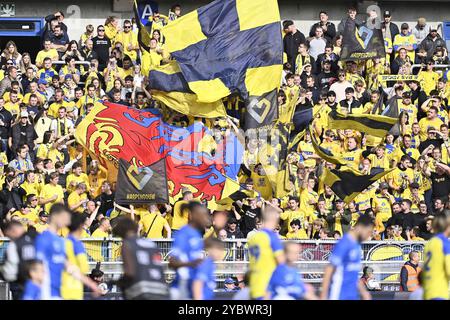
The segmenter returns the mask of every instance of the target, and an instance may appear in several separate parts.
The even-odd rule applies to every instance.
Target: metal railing
[[[425,242],[387,241],[371,241],[362,243],[361,258],[363,266],[369,266],[373,268],[375,277],[381,283],[383,288],[392,287],[388,291],[398,290],[400,268],[408,260],[408,256],[411,251],[418,251],[422,261],[422,255]],[[306,282],[314,284],[321,284],[323,272],[336,242],[332,240],[290,240],[301,244],[301,250],[299,260],[296,265]],[[121,239],[116,238],[108,239],[83,239],[91,268],[94,268],[97,263],[101,263],[101,268],[109,278],[118,278],[122,272],[121,251]],[[224,240],[225,246],[222,261],[216,262],[216,273],[219,283],[229,276],[243,276],[248,269],[248,252],[246,239],[238,240]],[[172,249],[173,240],[163,239],[156,239],[155,242],[160,250],[163,263],[165,267],[166,276],[168,280],[173,278],[174,272],[168,268],[168,258]],[[0,262],[2,261],[9,239],[0,239]]]
[[[448,64],[434,64],[433,67],[433,69],[449,69],[450,67],[450,65]],[[411,65],[411,72],[413,73],[415,69],[423,67],[423,65],[421,64],[415,64]]]

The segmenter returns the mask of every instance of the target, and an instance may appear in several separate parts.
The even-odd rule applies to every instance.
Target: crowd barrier
[[[361,259],[363,266],[373,267],[375,276],[385,291],[399,291],[399,273],[402,266],[408,259],[410,251],[418,251],[422,261],[422,255],[424,247],[424,242],[391,241],[372,241],[362,243]],[[319,286],[322,280],[323,271],[326,265],[336,242],[332,240],[296,240],[301,246],[300,256],[296,265],[306,282]],[[108,239],[82,239],[88,255],[91,268],[100,263],[101,268],[110,279],[117,279],[122,272],[121,253],[121,240],[116,238]],[[243,277],[248,267],[248,256],[247,243],[245,239],[239,240],[225,240],[225,247],[222,260],[217,263],[216,275],[220,284],[226,277],[234,276]],[[172,240],[159,239],[154,241],[160,250],[162,259],[166,269],[166,276],[169,281],[173,278],[174,272],[166,268],[172,247]],[[0,261],[2,261],[8,243],[8,239],[0,239]]]

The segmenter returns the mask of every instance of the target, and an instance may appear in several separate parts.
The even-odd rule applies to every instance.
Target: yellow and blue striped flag
[[[279,9],[276,0],[216,0],[207,5],[187,14],[161,29],[166,38],[165,47],[178,64],[185,79],[190,89],[196,94],[198,101],[211,103],[237,92],[245,100],[254,97],[262,96],[278,88],[280,84],[283,58],[282,38]]]

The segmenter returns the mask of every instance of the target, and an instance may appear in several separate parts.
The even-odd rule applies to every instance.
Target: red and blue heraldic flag
[[[169,195],[176,200],[181,194],[183,188],[189,188],[197,199],[213,203],[228,196],[239,189],[239,185],[236,181],[239,168],[242,162],[243,148],[234,133],[228,132],[224,134],[215,134],[201,122],[197,122],[188,127],[177,127],[164,122],[157,112],[140,110],[125,106],[107,102],[96,103],[93,109],[79,125],[76,131],[76,139],[109,171],[109,178],[116,179],[120,158],[137,167],[147,167],[165,158]]]

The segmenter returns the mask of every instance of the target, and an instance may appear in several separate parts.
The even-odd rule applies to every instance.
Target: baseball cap
[[[430,31],[437,31],[437,27],[434,25],[433,24],[430,28]]]
[[[409,29],[409,25],[407,23],[403,23],[401,26],[401,28],[402,30],[407,29]]]
[[[229,218],[227,223],[230,224],[237,224],[237,219],[233,218]]]
[[[225,279],[224,284],[235,284],[235,281],[233,279],[229,277],[230,278],[227,278]]]
[[[342,199],[338,198],[335,200],[335,203],[340,203],[344,202]]]
[[[29,115],[27,111],[22,111],[20,114],[21,118],[28,118]]]
[[[72,74],[69,74],[65,75],[64,79],[66,80],[69,79],[73,79],[73,78]]]
[[[38,82],[38,84],[43,84],[47,85],[49,83],[44,79],[39,79]]]
[[[331,90],[332,91],[328,91],[327,95],[328,97],[332,96],[336,97],[336,93],[335,92]]]
[[[389,185],[385,182],[381,182],[379,186],[380,190],[384,189],[388,189],[389,187]]]
[[[384,11],[384,17],[391,17],[391,14],[389,10],[385,10],[387,11]]]

